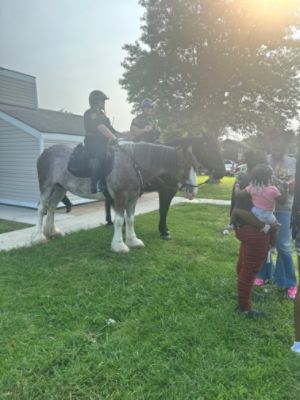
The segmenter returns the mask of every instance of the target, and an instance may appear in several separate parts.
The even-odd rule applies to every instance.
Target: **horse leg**
[[[126,210],[125,220],[126,224],[126,244],[131,248],[141,248],[145,247],[144,242],[143,244],[142,240],[138,239],[135,233],[134,226],[134,220],[135,210],[137,199],[135,199],[127,205]]]
[[[113,224],[111,214],[111,209],[112,203],[110,199],[106,198],[105,201],[105,208],[106,222],[108,226],[112,225]]]
[[[123,238],[122,228],[124,223],[124,209],[120,208],[119,208],[115,210],[114,227],[114,233],[112,241],[111,246],[112,251],[119,253],[127,253],[130,251],[129,250],[128,246],[124,243]]]
[[[177,189],[178,188],[174,188],[174,190],[170,189],[166,189],[160,188],[158,194],[159,192],[159,212],[160,216],[159,223],[159,229],[160,235],[163,240],[170,240],[171,238],[167,225],[167,216],[171,202],[176,193]]]
[[[38,220],[35,228],[35,232],[32,239],[32,243],[35,244],[42,243],[46,243],[48,238],[44,235],[43,230],[43,218],[47,209],[48,202],[52,192],[52,187],[41,193],[37,211],[38,215]]]
[[[48,209],[44,231],[45,236],[49,238],[53,238],[58,237],[63,235],[63,233],[60,229],[55,226],[54,221],[54,216],[56,208],[58,204],[62,199],[67,191],[62,187],[57,185],[56,186],[54,190],[51,194],[50,198],[48,202]]]

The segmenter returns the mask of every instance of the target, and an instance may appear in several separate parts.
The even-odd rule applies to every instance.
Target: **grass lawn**
[[[300,359],[289,350],[293,340],[292,303],[274,289],[262,300],[255,300],[255,306],[269,313],[269,318],[260,321],[247,319],[234,313],[236,301],[235,290],[235,271],[238,243],[233,236],[222,237],[222,228],[227,222],[228,207],[183,205],[172,207],[169,218],[174,240],[166,242],[160,240],[156,230],[158,215],[154,212],[137,218],[137,231],[146,244],[146,249],[133,251],[126,255],[116,255],[109,251],[112,231],[104,227],[72,234],[44,245],[0,253],[1,276],[0,287],[1,314],[0,357],[0,398],[27,400],[73,399],[138,400],[202,400],[265,400],[300,399]]]
[[[0,234],[25,228],[32,226],[27,224],[17,222],[0,219]]]
[[[198,197],[201,198],[217,199],[226,200],[230,200],[231,198],[231,193],[234,181],[235,181],[235,177],[225,177],[220,180],[220,183],[214,184],[209,183],[199,187],[198,193]],[[198,183],[201,183],[205,181],[208,177],[206,176],[199,176],[198,179]]]

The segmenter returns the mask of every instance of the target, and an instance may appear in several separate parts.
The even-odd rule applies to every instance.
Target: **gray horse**
[[[134,217],[136,204],[145,184],[165,172],[176,179],[179,185],[187,188],[186,193],[188,198],[193,198],[197,192],[197,180],[196,171],[197,163],[190,148],[174,148],[162,145],[139,143],[123,142],[114,148],[114,158],[111,171],[106,178],[108,191],[114,202],[115,215],[114,226],[114,233],[111,245],[112,250],[116,252],[128,252],[130,248],[144,247],[143,242],[137,238],[134,229]],[[33,243],[45,242],[49,238],[62,235],[62,232],[54,225],[54,215],[56,207],[67,191],[81,197],[95,199],[104,199],[102,193],[92,194],[90,190],[90,178],[77,178],[68,171],[67,167],[73,149],[61,144],[57,144],[44,151],[40,156],[37,162],[37,166],[40,190],[40,200],[38,208],[38,218]],[[123,241],[122,227],[125,219],[126,229],[126,242]],[[46,211],[47,213],[45,226],[43,228],[43,218]]]

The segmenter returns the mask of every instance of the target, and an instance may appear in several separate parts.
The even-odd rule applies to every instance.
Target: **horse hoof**
[[[127,241],[126,242],[127,246],[131,248],[144,248],[145,246],[142,240],[141,240],[137,238],[135,238],[135,239]]]
[[[123,242],[119,243],[113,244],[111,246],[112,251],[118,253],[128,253],[130,250],[128,246]]]
[[[54,228],[50,236],[51,238],[52,239],[64,236],[64,233],[58,228]]]
[[[171,236],[168,232],[167,234],[161,234],[160,236],[162,240],[171,240]]]
[[[47,238],[43,233],[42,235],[38,235],[37,237],[37,235],[32,238],[31,243],[35,245],[36,244],[43,244],[47,243],[48,239]]]

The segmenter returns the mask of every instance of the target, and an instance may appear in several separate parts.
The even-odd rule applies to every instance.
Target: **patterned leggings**
[[[270,236],[261,232],[249,225],[245,225],[236,230],[236,237],[241,242],[237,267],[237,284],[238,306],[240,310],[246,311],[251,309],[252,295],[252,290],[255,278],[266,258],[270,245]]]

